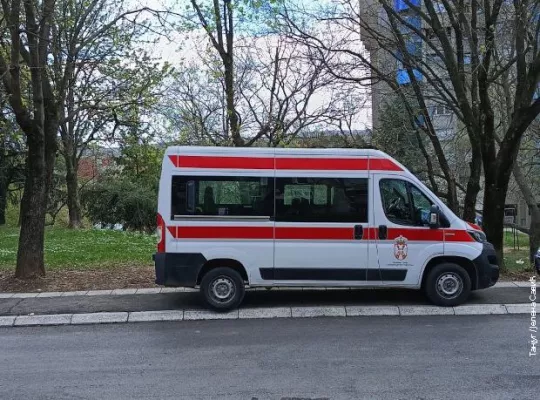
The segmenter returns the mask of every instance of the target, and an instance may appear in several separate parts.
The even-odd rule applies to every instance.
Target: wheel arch
[[[243,264],[237,260],[229,258],[216,258],[207,261],[201,268],[198,273],[197,278],[196,284],[200,285],[201,282],[204,275],[213,269],[220,267],[225,267],[230,268],[238,272],[244,281],[249,284],[249,280],[248,276],[247,271]]]
[[[477,289],[478,281],[478,275],[476,267],[473,262],[473,261],[465,257],[455,256],[439,256],[431,259],[429,261],[426,265],[423,271],[421,281],[421,288],[425,288],[425,282],[430,271],[438,265],[445,263],[453,263],[458,265],[465,269],[469,276],[471,281],[471,290]]]

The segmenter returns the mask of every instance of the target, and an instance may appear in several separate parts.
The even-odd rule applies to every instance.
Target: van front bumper
[[[206,261],[205,257],[199,253],[157,253],[153,255],[156,276],[155,283],[159,285],[174,287],[192,287],[196,286],[199,273]]]
[[[484,243],[482,252],[473,262],[476,268],[477,277],[476,286],[474,289],[481,289],[493,286],[499,280],[499,264],[495,250],[491,243]]]

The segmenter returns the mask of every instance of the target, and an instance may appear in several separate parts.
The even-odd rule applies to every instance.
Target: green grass
[[[45,258],[46,268],[53,269],[86,269],[120,267],[127,265],[132,266],[152,264],[151,256],[155,252],[156,240],[154,236],[140,233],[103,230],[72,230],[62,227],[48,227],[46,231],[45,248]],[[14,268],[17,252],[19,229],[8,226],[0,228],[0,269]]]
[[[515,247],[521,249],[528,249],[529,243],[529,237],[527,234],[517,231],[516,230],[515,239],[513,232],[509,231],[510,230],[505,230],[504,235],[504,246],[513,248]]]
[[[505,268],[510,272],[532,272],[532,267],[529,261],[529,235],[517,231],[515,234],[509,230],[505,230],[504,235],[504,260]]]

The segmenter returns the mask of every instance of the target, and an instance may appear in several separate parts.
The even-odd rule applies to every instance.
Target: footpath
[[[300,288],[248,289],[241,308],[232,312],[218,313],[207,310],[196,289],[166,288],[101,290],[69,292],[29,293],[0,293],[0,327],[51,325],[66,325],[137,322],[259,318],[345,317],[374,316],[449,315],[530,314],[532,306],[530,281],[518,282],[500,282],[491,288],[473,292],[468,302],[463,306],[446,308],[429,305],[421,291],[390,289],[368,289],[334,288],[324,289]]]

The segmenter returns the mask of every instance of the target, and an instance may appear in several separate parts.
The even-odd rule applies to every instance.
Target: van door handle
[[[383,240],[387,239],[388,231],[387,226],[385,225],[379,225],[378,229],[379,235],[379,239]]]
[[[362,240],[363,236],[363,226],[361,225],[355,225],[354,228],[354,236],[355,240]]]

